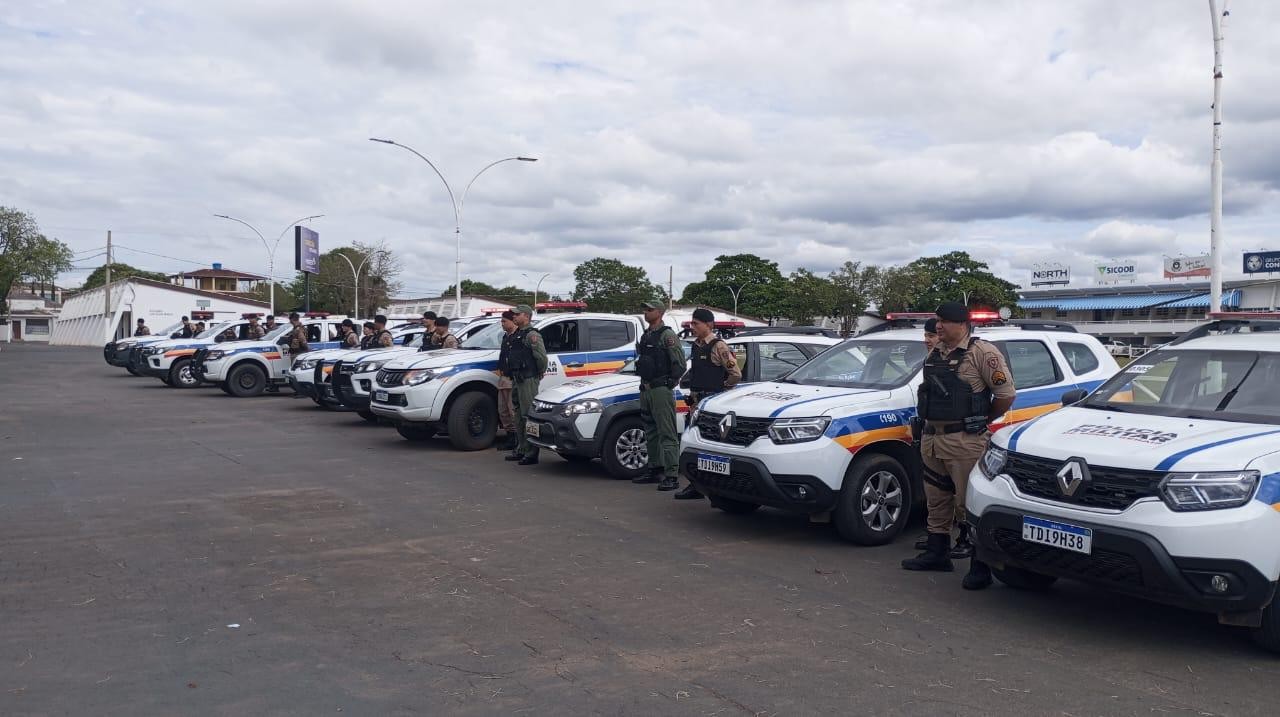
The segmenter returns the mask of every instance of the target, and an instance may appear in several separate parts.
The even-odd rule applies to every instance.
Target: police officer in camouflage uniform
[[[985,450],[989,435],[988,425],[1005,414],[1012,406],[1016,394],[1011,373],[1001,352],[991,343],[972,337],[969,312],[965,304],[947,301],[936,310],[938,344],[925,360],[918,398],[918,414],[924,420],[921,456],[926,498],[928,539],[925,553],[902,562],[903,569],[922,571],[952,571],[950,544],[952,528],[959,526],[963,540],[969,533],[964,503],[969,474]],[[965,589],[982,589],[991,584],[990,568],[972,556],[969,571],[962,584]]]
[[[695,339],[691,347],[690,368],[686,378],[689,388],[688,405],[691,412],[703,400],[737,385],[742,380],[742,373],[733,352],[724,341],[716,335],[714,313],[705,308],[694,309],[690,326]],[[674,498],[680,500],[699,499],[704,496],[691,484],[675,494]]]
[[[640,378],[640,397],[641,419],[646,435],[649,472],[633,478],[633,483],[658,483],[658,491],[669,491],[678,489],[678,457],[679,443],[676,425],[676,409],[673,389],[685,372],[686,364],[684,353],[675,331],[664,322],[665,306],[660,300],[642,302],[643,315],[648,327],[637,343],[636,371]]]
[[[497,450],[515,451],[517,443],[515,411],[513,399],[514,386],[508,361],[517,327],[514,321],[514,311],[502,311],[500,323],[504,333],[500,346],[497,370],[499,377],[497,389],[497,397],[499,425],[505,433],[504,441],[495,443]]]
[[[370,348],[388,348],[394,346],[394,340],[390,331],[386,329],[387,317],[384,315],[376,315],[374,318],[374,333],[369,345]]]
[[[258,324],[259,318],[256,314],[248,317],[249,324],[246,330],[246,340],[259,340],[263,338],[266,332],[263,327]]]
[[[300,316],[297,312],[293,312],[288,316],[293,328],[289,336],[288,345],[291,355],[296,355],[310,351],[307,339],[307,333],[306,328],[302,324]]]
[[[433,329],[426,337],[429,341],[430,346],[429,350],[452,349],[458,348],[460,343],[457,337],[453,334],[449,332],[450,320],[448,317],[436,317],[433,322]],[[424,340],[424,348],[428,345]]]
[[[541,378],[547,369],[548,361],[544,342],[539,332],[530,325],[533,311],[529,305],[521,304],[514,309],[516,329],[507,359],[507,364],[514,384],[516,416],[517,446],[514,452],[504,458],[510,461],[518,461],[518,465],[530,465],[538,463],[539,448],[528,441],[526,413],[532,408],[534,398],[538,392]]]
[[[349,318],[343,320],[340,330],[342,331],[341,344],[343,348],[353,349],[359,346],[359,338],[355,331],[355,323]]]

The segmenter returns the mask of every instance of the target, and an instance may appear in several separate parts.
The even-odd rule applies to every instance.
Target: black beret
[[[692,313],[692,319],[705,323],[714,323],[715,319],[714,313],[705,308],[697,308]]]
[[[448,327],[450,324],[450,320],[448,317],[440,316],[436,318],[435,317],[434,322],[437,327]]]
[[[300,315],[296,312],[291,312],[288,318],[291,320],[295,320],[300,318]]]
[[[945,321],[957,323],[969,321],[970,317],[969,309],[963,303],[952,301],[941,303],[935,312],[938,318]]]
[[[937,322],[937,318],[930,318],[925,321],[924,326],[924,332],[927,333],[936,334]]]
[[[387,317],[384,315],[376,315],[374,318],[374,324],[380,324],[385,325],[387,322]]]

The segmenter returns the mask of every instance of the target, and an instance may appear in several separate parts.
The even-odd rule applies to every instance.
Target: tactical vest
[[[497,367],[504,377],[511,377],[511,370],[509,362],[509,357],[518,331],[514,331],[509,334],[504,334],[501,341]]]
[[[507,357],[507,365],[510,371],[510,375],[513,379],[522,380],[536,377],[538,373],[534,354],[532,350],[526,343],[526,336],[537,331],[530,326],[516,329],[511,336],[512,342]]]
[[[970,338],[968,346],[957,349],[945,358],[937,348],[926,359],[923,369],[923,379],[918,396],[918,413],[921,418],[928,421],[949,422],[959,422],[968,419],[985,418],[989,415],[992,404],[992,392],[987,388],[975,391],[970,384],[958,375],[958,369],[978,339]]]
[[[711,359],[715,346],[723,341],[718,338],[714,338],[704,346],[694,343],[691,350],[690,387],[693,391],[702,394],[722,391],[728,375],[726,367],[715,365]]]
[[[451,333],[447,333],[442,336],[433,333],[429,336],[434,348],[438,349],[442,348],[449,337],[453,337],[457,341],[458,341],[457,337]]]
[[[636,371],[643,383],[654,383],[669,382],[672,377],[672,369],[668,355],[668,351],[662,344],[662,339],[665,332],[670,330],[669,327],[663,326],[656,330],[649,329],[645,331],[637,343],[637,352]]]

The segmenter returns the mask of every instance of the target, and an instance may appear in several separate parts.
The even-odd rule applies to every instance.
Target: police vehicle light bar
[[[725,320],[727,321],[716,321],[712,324],[714,328],[721,329],[729,329],[746,328],[745,322],[739,321]],[[689,328],[693,322],[689,321],[686,321],[681,324],[682,328]]]
[[[249,319],[260,318],[264,315],[261,313],[242,313],[241,316],[242,319]]]
[[[535,311],[567,311],[578,312],[585,311],[588,307],[585,302],[543,302],[535,305]]]
[[[307,312],[303,315],[307,318],[325,318],[329,316],[329,312],[319,311],[312,312]]]
[[[932,312],[892,312],[885,315],[885,319],[890,321],[903,320],[926,320],[932,318],[936,318],[936,314]]]

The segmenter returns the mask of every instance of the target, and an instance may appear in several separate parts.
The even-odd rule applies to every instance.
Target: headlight
[[[304,359],[296,361],[293,365],[292,370],[297,371],[304,371],[313,370],[319,360],[317,359]]]
[[[769,429],[770,438],[777,444],[785,444],[805,442],[815,440],[822,436],[830,422],[830,417],[799,418],[776,419]]]
[[[416,369],[407,371],[403,381],[404,385],[415,386],[423,384],[452,371],[454,367],[446,367],[437,369]]]
[[[387,360],[383,360],[379,361],[368,361],[357,363],[354,368],[354,373],[365,373],[380,370]]]
[[[225,356],[225,352],[220,350],[214,350],[208,352],[205,357],[205,361],[212,361],[220,359]]]
[[[602,411],[603,407],[601,402],[596,399],[586,399],[575,401],[565,404],[561,409],[561,414],[566,417],[590,413],[598,413]]]
[[[163,350],[161,347],[152,346],[141,349],[144,355],[154,355],[159,353]]]
[[[1165,502],[1173,511],[1197,511],[1238,507],[1250,501],[1259,480],[1259,472],[1252,470],[1240,471],[1184,473],[1170,473],[1161,481],[1160,492]]]
[[[994,479],[1001,473],[1007,461],[1007,451],[989,442],[987,449],[981,457],[978,464],[983,474],[989,479]]]

